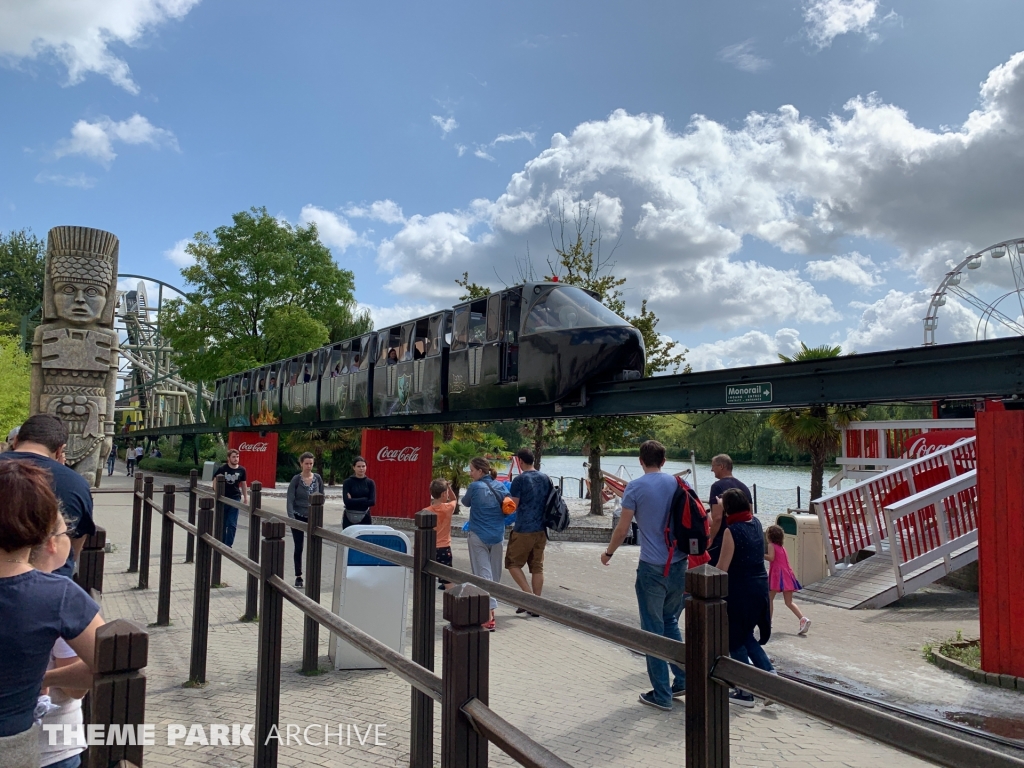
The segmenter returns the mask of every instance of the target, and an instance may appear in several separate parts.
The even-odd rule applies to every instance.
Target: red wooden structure
[[[980,511],[979,534],[979,589],[982,668],[987,672],[1024,677],[1024,539],[1024,411],[988,411],[977,413],[978,494]]]
[[[429,486],[432,478],[434,434],[430,431],[396,430],[364,430],[362,434],[361,452],[367,463],[367,475],[374,480],[376,487],[376,505],[371,511],[373,517],[399,517],[410,518],[429,504]]]
[[[254,481],[259,481],[266,488],[275,488],[278,448],[278,433],[272,432],[263,434],[248,432],[229,432],[229,448],[239,449],[240,455],[240,465],[246,468],[247,482],[250,487]]]

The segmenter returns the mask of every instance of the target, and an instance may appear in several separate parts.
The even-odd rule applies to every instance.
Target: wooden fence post
[[[139,728],[145,721],[145,699],[146,679],[140,670],[146,666],[148,653],[148,636],[144,629],[118,618],[96,629],[94,664],[95,674],[89,698],[91,705],[90,723],[104,726],[104,734],[110,733],[112,725],[130,726],[137,737]],[[107,768],[123,759],[140,767],[143,762],[143,747],[135,738],[132,744],[92,746],[86,752],[86,765],[90,768]]]
[[[139,474],[134,475],[133,496],[133,510],[131,532],[130,555],[130,561],[127,573],[134,573],[138,571],[140,535],[140,530],[142,515],[142,500],[139,495],[143,490],[143,476]]]
[[[254,481],[250,490],[250,511],[248,523],[248,558],[258,564],[260,560],[260,517],[262,485],[259,481]],[[242,621],[255,621],[258,616],[259,588],[259,579],[251,574],[247,574],[246,599],[246,606]]]
[[[91,594],[92,590],[102,593],[105,558],[106,530],[96,525],[96,532],[87,538],[79,557],[78,566],[78,571],[73,578],[86,592]]]
[[[256,724],[254,763],[255,768],[277,768],[279,739],[269,739],[272,729],[277,727],[280,707],[280,680],[283,604],[283,597],[268,581],[271,576],[283,576],[285,547],[284,540],[285,524],[274,521],[263,521],[262,526],[263,537],[261,557],[261,598],[258,643]]]
[[[170,626],[170,608],[174,528],[174,523],[169,515],[173,515],[175,508],[175,484],[165,484],[161,518],[162,522],[160,551],[157,618],[156,626]]]
[[[153,497],[153,486],[154,478],[150,475],[146,475],[143,481],[143,493],[141,535],[138,589],[149,589],[149,571],[151,546],[152,510],[150,503]]]
[[[197,529],[198,533],[196,549],[192,635],[189,681],[189,685],[205,685],[208,639],[211,578],[211,561],[212,547],[201,537],[212,532],[213,524],[213,500],[205,496],[199,502]]]
[[[728,619],[725,598],[728,592],[728,575],[724,572],[706,564],[687,571],[685,578],[687,596],[685,611],[686,676],[686,705],[685,709],[686,745],[685,755],[687,768],[729,768],[729,703],[727,686],[710,678],[710,673],[717,659],[728,654]]]
[[[489,633],[480,625],[489,619],[489,594],[475,585],[461,584],[445,592],[443,600],[443,618],[450,623],[443,630],[443,682],[441,767],[446,768],[485,768],[488,764],[488,740],[476,732],[460,708],[473,697],[487,705],[489,684]]]
[[[188,520],[189,524],[194,526],[196,522],[197,499],[198,473],[197,469],[191,469],[189,479],[188,506]],[[185,563],[192,563],[194,560],[194,553],[195,541],[192,534],[188,532],[186,543]]]
[[[314,534],[315,529],[323,526],[323,516],[324,494],[316,493],[310,496],[306,537],[305,595],[319,604],[321,595],[322,539]],[[302,673],[311,674],[319,671],[319,624],[315,618],[305,615],[304,620]]]
[[[433,672],[435,649],[435,600],[436,578],[422,571],[426,564],[434,559],[436,547],[436,534],[437,514],[428,510],[423,510],[415,514],[416,529],[415,533],[413,577],[412,661]],[[412,687],[412,698],[410,749],[410,768],[433,768],[433,698]]]
[[[224,527],[224,503],[220,500],[225,491],[225,481],[223,476],[214,477],[213,485],[215,497],[214,502],[214,525],[213,536],[219,541],[223,541]],[[221,575],[222,557],[219,552],[213,551],[212,586],[216,588],[224,586]]]

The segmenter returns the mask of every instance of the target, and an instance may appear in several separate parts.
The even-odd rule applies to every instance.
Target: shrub
[[[139,463],[139,469],[143,471],[163,474],[188,476],[193,468],[202,471],[202,466],[198,466],[188,461],[184,461],[180,462],[176,460],[165,458],[155,458],[145,457]]]

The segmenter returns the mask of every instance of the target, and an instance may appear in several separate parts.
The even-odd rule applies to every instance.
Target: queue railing
[[[216,553],[243,569],[259,591],[256,712],[254,765],[258,768],[276,767],[278,740],[270,737],[277,727],[280,708],[283,606],[285,600],[304,613],[303,670],[316,670],[319,629],[322,625],[375,659],[412,686],[410,729],[410,768],[434,767],[433,704],[441,703],[441,768],[482,768],[488,765],[488,743],[492,743],[522,765],[532,768],[571,768],[568,763],[488,708],[489,633],[480,626],[487,620],[491,596],[592,636],[687,668],[685,765],[689,768],[724,768],[729,765],[729,686],[736,686],[917,757],[943,766],[984,765],[994,768],[1024,768],[1024,760],[866,706],[735,661],[728,656],[727,574],[705,564],[686,573],[686,644],[436,563],[430,556],[436,546],[436,514],[425,510],[417,513],[413,555],[404,554],[323,528],[323,494],[312,495],[308,522],[298,521],[261,509],[261,487],[256,482],[248,505],[191,483],[185,490],[199,499],[195,526],[174,514],[174,484],[165,485],[162,504],[152,501],[152,478],[146,477],[134,497],[143,503],[142,521],[132,529],[139,537],[139,573],[148,572],[147,516],[162,514],[162,535],[176,525],[195,538],[192,650],[189,683],[206,684],[210,589],[213,585],[213,558]],[[412,653],[410,660],[320,605],[318,569],[322,540],[353,549],[414,571]],[[214,528],[216,503],[229,503],[250,515],[249,556],[240,555],[219,540],[220,530]],[[300,529],[308,536],[305,592],[284,582],[285,527]],[[458,584],[443,596],[442,675],[434,674],[435,594],[437,577]],[[160,579],[170,581],[172,549],[161,544]],[[164,617],[167,606],[160,589],[158,619]]]

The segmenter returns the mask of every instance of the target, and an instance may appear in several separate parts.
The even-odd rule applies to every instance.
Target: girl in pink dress
[[[766,533],[770,546],[766,548],[765,559],[770,562],[768,579],[771,605],[773,607],[775,597],[779,592],[783,593],[785,605],[793,612],[800,621],[798,635],[806,635],[812,621],[804,616],[800,610],[793,602],[793,593],[802,589],[789,563],[788,555],[783,546],[784,540],[784,530],[775,524],[767,528]]]

